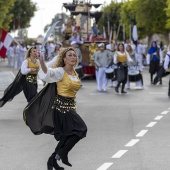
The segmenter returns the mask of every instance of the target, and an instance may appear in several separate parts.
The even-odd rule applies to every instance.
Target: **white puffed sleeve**
[[[170,59],[170,52],[168,52],[165,57],[164,65],[164,69],[167,70],[169,65]]]
[[[146,59],[147,64],[149,65],[150,63],[150,54],[147,54]]]
[[[52,69],[54,68],[47,68],[47,73],[44,73],[42,69],[40,69],[40,71],[38,73],[39,78],[44,81],[48,83],[51,83],[60,81],[63,77],[64,73],[64,69],[61,67],[56,68]]]
[[[163,56],[162,51],[163,50],[159,49],[160,60],[160,64],[164,63],[163,62]]]
[[[28,61],[26,60],[24,60],[21,66],[21,72],[23,75],[27,75],[30,71],[31,73],[31,69],[29,68],[28,67]]]
[[[117,56],[116,51],[113,58],[114,64],[117,64]]]

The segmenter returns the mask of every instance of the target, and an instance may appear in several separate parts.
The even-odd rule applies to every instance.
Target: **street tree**
[[[166,0],[152,0],[152,4],[150,0],[133,0],[134,13],[136,17],[137,23],[138,28],[141,28],[143,32],[142,31],[143,36],[144,34],[149,37],[149,42],[148,40],[149,44],[152,38],[153,34],[157,33],[158,34],[163,34],[166,40],[166,43],[169,44],[169,31],[166,26],[167,20],[166,10],[167,6]]]
[[[14,6],[10,9],[9,13],[13,15],[13,17],[10,23],[10,28],[9,28],[10,30],[17,29],[21,29],[28,28],[30,25],[30,21],[37,9],[36,4],[37,3],[34,3],[30,0],[15,0]]]
[[[3,28],[7,30],[9,29],[9,23],[10,23],[13,16],[13,15],[14,14],[10,13],[10,10],[14,5],[15,0],[7,0],[3,1],[5,0],[0,0],[0,28]]]
[[[106,34],[108,35],[111,33],[108,33],[109,29],[108,28],[110,24],[110,28],[117,32],[118,34],[118,28],[123,25],[122,24],[120,21],[121,17],[120,16],[121,5],[122,7],[123,3],[116,3],[112,1],[110,5],[103,7],[102,11],[103,11],[102,15],[98,23],[99,29],[102,30],[103,30],[103,26],[104,26],[106,30]],[[119,40],[123,40],[122,35],[122,29],[120,29],[118,37]]]

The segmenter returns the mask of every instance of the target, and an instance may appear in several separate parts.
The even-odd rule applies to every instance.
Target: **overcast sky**
[[[33,0],[31,1],[37,3],[38,10],[37,11],[31,21],[30,25],[31,25],[28,29],[28,37],[32,38],[36,38],[37,36],[41,34],[44,35],[43,29],[47,24],[51,23],[52,18],[54,18],[54,17],[57,13],[61,13],[63,9],[63,12],[66,12],[65,8],[62,9],[62,4],[65,3],[72,2],[72,0]],[[112,3],[111,2],[111,0],[91,0],[91,3],[98,4],[98,3],[102,3],[102,5],[105,1],[108,4]],[[86,1],[87,3],[87,0]]]

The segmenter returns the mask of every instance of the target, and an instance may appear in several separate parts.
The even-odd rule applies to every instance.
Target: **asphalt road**
[[[86,80],[82,80],[82,87],[77,95],[77,111],[87,124],[88,128],[87,137],[80,141],[69,154],[69,159],[73,166],[73,167],[64,166],[66,170],[170,170],[170,100],[167,95],[169,77],[163,78],[163,85],[150,85],[148,70],[146,67],[143,73],[145,86],[144,90],[133,90],[134,84],[131,84],[131,89],[127,90],[129,94],[119,95],[115,94],[114,88],[109,88],[107,93],[97,92],[97,88],[95,80],[91,79]],[[4,107],[0,108],[0,170],[46,170],[46,163],[48,158],[53,151],[57,143],[53,137],[49,135],[43,135],[35,136],[24,123],[22,112],[27,103],[22,92],[11,101],[7,103]],[[0,96],[2,96],[5,88],[13,79],[17,71],[6,67],[5,63],[0,62]],[[39,81],[39,91],[43,86],[40,80]]]

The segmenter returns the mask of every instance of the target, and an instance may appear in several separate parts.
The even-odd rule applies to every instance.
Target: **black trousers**
[[[122,87],[121,91],[124,91],[125,85],[127,81],[128,71],[128,67],[127,66],[123,67],[123,68],[125,76],[124,80],[120,82],[119,80],[116,88],[120,88],[119,87],[122,82]]]
[[[60,157],[62,157],[68,154],[68,153],[75,145],[80,139],[81,138],[76,135],[72,135],[70,136],[65,136],[61,137],[59,142],[55,149],[55,153],[58,154],[59,154]]]

